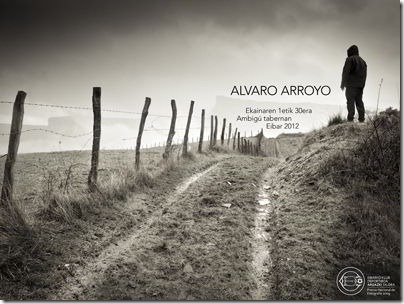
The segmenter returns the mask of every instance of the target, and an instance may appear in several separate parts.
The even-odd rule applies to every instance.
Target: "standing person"
[[[348,57],[346,59],[342,74],[341,89],[342,90],[346,89],[345,93],[347,101],[347,108],[348,112],[347,121],[353,121],[355,114],[355,105],[358,112],[358,118],[359,122],[364,122],[365,118],[365,113],[364,104],[362,98],[366,80],[367,74],[367,65],[365,61],[359,56],[359,50],[356,45],[352,45],[352,46],[348,48],[347,53]]]

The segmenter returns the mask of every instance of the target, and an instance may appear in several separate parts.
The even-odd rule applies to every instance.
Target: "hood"
[[[359,50],[357,46],[356,45],[352,45],[352,46],[348,48],[347,53],[348,57],[350,56],[359,55]]]

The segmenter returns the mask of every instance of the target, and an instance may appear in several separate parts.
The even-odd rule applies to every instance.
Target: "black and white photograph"
[[[88,301],[314,301],[401,300],[401,2],[395,0],[0,0],[0,301]]]

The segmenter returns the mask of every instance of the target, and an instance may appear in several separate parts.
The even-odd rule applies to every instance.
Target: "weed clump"
[[[85,219],[88,214],[104,206],[109,206],[115,201],[125,201],[128,197],[130,193],[147,188],[153,188],[155,181],[151,175],[144,171],[135,172],[134,170],[126,169],[118,169],[110,172],[107,177],[100,179],[97,187],[97,191],[93,192],[89,192],[84,190],[79,190],[66,192],[58,187],[50,187],[48,182],[41,196],[43,206],[39,212],[39,216],[48,220],[54,220],[62,223],[71,224],[77,219]]]
[[[344,123],[345,121],[342,117],[341,113],[337,113],[339,114],[336,114],[330,117],[328,122],[328,126],[336,125]]]
[[[155,184],[155,182],[152,176],[146,172],[144,171],[140,171],[136,174],[135,181],[135,185],[141,188],[153,188],[153,187]]]
[[[63,223],[72,224],[75,219],[79,219],[83,218],[90,208],[90,204],[89,197],[83,193],[64,194],[59,192],[55,192],[50,194],[44,202],[43,200],[43,207],[37,215],[47,220],[54,220]]]
[[[0,279],[4,276],[8,278],[15,279],[17,275],[25,273],[28,271],[35,260],[34,256],[38,254],[41,249],[41,242],[38,242],[36,233],[27,222],[26,214],[21,209],[18,205],[14,203],[2,202],[0,209]]]

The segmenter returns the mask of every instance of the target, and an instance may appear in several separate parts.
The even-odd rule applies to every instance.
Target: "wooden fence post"
[[[175,135],[175,127],[177,115],[177,112],[176,103],[174,99],[172,99],[171,102],[172,115],[171,120],[169,132],[167,139],[165,148],[165,152],[163,154],[163,159],[167,160],[169,158],[171,150],[171,147],[174,135]]]
[[[135,158],[135,167],[137,172],[140,168],[140,154],[141,140],[144,129],[145,122],[148,114],[148,110],[151,103],[151,99],[148,97],[146,97],[144,105],[142,112],[137,139],[136,145]]]
[[[199,140],[198,151],[200,153],[202,153],[203,138],[204,134],[204,130],[205,114],[205,109],[202,109],[201,118],[201,127]]]
[[[229,147],[230,143],[231,135],[232,124],[230,123],[229,123],[228,136],[227,144]]]
[[[233,140],[233,150],[235,150],[236,144],[236,138],[237,132],[237,128],[236,128],[234,133]]]
[[[194,101],[192,100],[191,100],[189,112],[186,128],[184,136],[183,147],[182,156],[186,156],[188,152],[188,140],[189,130],[191,122],[193,110],[194,105]]]
[[[8,152],[4,167],[4,175],[2,188],[1,195],[1,203],[3,206],[7,206],[12,203],[13,199],[13,195],[14,173],[13,171],[18,151],[19,144],[23,121],[24,111],[24,105],[26,94],[24,91],[18,91],[15,100],[13,107],[12,119],[9,138]]]
[[[261,151],[262,141],[263,137],[264,137],[263,133],[263,129],[262,128],[260,132],[257,136],[258,137],[257,148],[257,157],[260,151]]]
[[[218,119],[216,115],[215,116],[215,122],[213,138],[213,146],[215,146],[217,141],[217,133],[218,123]]]
[[[215,116],[211,115],[211,122],[210,135],[210,139],[209,148],[212,148],[213,147],[213,143],[214,129],[214,117]]]
[[[93,192],[97,189],[98,165],[99,159],[100,140],[101,132],[101,87],[93,87],[92,103],[93,109],[93,140],[91,160],[91,168],[88,177],[88,186],[90,191]]]
[[[225,132],[226,122],[226,118],[223,118],[223,123],[221,135],[221,145],[225,144],[224,143]]]
[[[240,150],[240,132],[238,132],[237,135],[237,148],[239,152]]]

